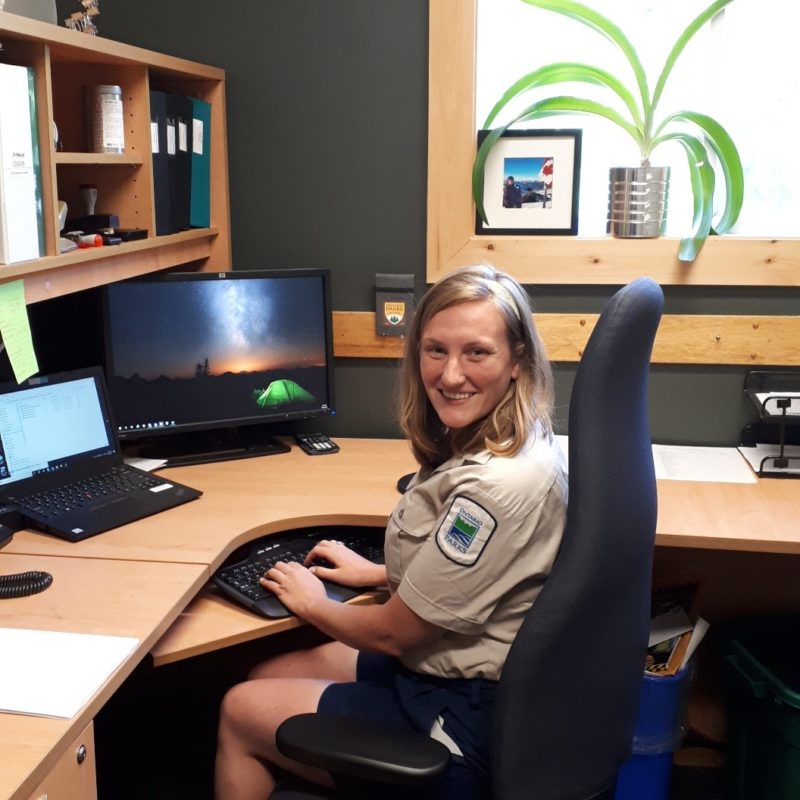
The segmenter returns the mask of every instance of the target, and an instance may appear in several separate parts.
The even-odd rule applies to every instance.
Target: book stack
[[[0,265],[40,258],[44,253],[44,233],[38,134],[33,70],[29,67],[0,63]]]

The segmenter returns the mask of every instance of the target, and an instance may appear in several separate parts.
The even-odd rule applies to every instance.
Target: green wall
[[[229,164],[234,268],[323,266],[334,273],[334,307],[338,310],[372,310],[375,272],[415,273],[418,294],[424,291],[427,104],[427,0],[241,0],[229,4],[197,0],[118,2],[102,1],[97,21],[100,35],[226,69]],[[741,391],[746,368],[656,367],[652,379],[652,426],[655,441],[729,445],[736,444],[740,429],[756,415]],[[351,436],[397,436],[392,416],[396,363],[341,359],[337,364],[338,417],[327,425],[330,433]],[[667,313],[797,314],[800,310],[799,289],[691,289],[667,286]],[[531,287],[530,292],[539,311],[598,311],[614,287]],[[556,365],[560,430],[566,431],[566,412],[575,365]],[[75,9],[77,3],[60,1],[59,20]]]

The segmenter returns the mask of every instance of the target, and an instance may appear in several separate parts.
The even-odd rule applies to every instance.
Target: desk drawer
[[[89,723],[85,729],[71,744],[41,784],[29,796],[28,800],[97,800],[93,723]]]

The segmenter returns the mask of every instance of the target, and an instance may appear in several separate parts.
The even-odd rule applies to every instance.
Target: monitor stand
[[[289,452],[291,448],[266,432],[266,426],[251,426],[246,427],[184,433],[168,434],[127,444],[123,441],[123,449],[126,457],[166,460],[166,466],[183,466],[262,456]]]

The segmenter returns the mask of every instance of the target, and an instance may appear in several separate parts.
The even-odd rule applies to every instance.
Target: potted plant
[[[716,0],[687,26],[673,46],[651,94],[645,72],[636,50],[620,28],[604,16],[576,0],[522,0],[531,5],[556,12],[583,23],[608,39],[621,50],[632,70],[635,86],[633,91],[621,79],[598,67],[578,62],[559,62],[540,67],[519,79],[505,92],[492,109],[483,127],[489,129],[498,115],[511,101],[527,91],[554,84],[582,82],[604,87],[623,103],[624,113],[595,100],[571,96],[553,96],[534,102],[503,125],[491,129],[479,148],[473,167],[472,184],[477,213],[488,224],[483,204],[485,163],[492,147],[505,130],[513,124],[561,114],[589,114],[609,119],[631,135],[639,149],[642,167],[622,168],[624,176],[635,181],[652,180],[650,190],[664,185],[664,178],[649,164],[653,151],[664,142],[677,141],[686,152],[693,194],[693,229],[689,237],[681,239],[678,259],[690,262],[695,259],[709,234],[726,232],[735,224],[742,207],[744,181],[741,160],[731,137],[719,123],[707,115],[692,110],[679,110],[662,117],[656,117],[657,106],[674,65],[688,43],[698,30],[732,0]],[[709,157],[711,149],[725,181],[725,204],[721,215],[712,228],[713,202],[716,174]],[[613,212],[608,226],[615,235],[660,235],[663,224],[654,232],[626,234],[614,229]],[[615,200],[614,173],[612,169],[611,207]],[[617,188],[617,194],[624,194],[625,190]]]

